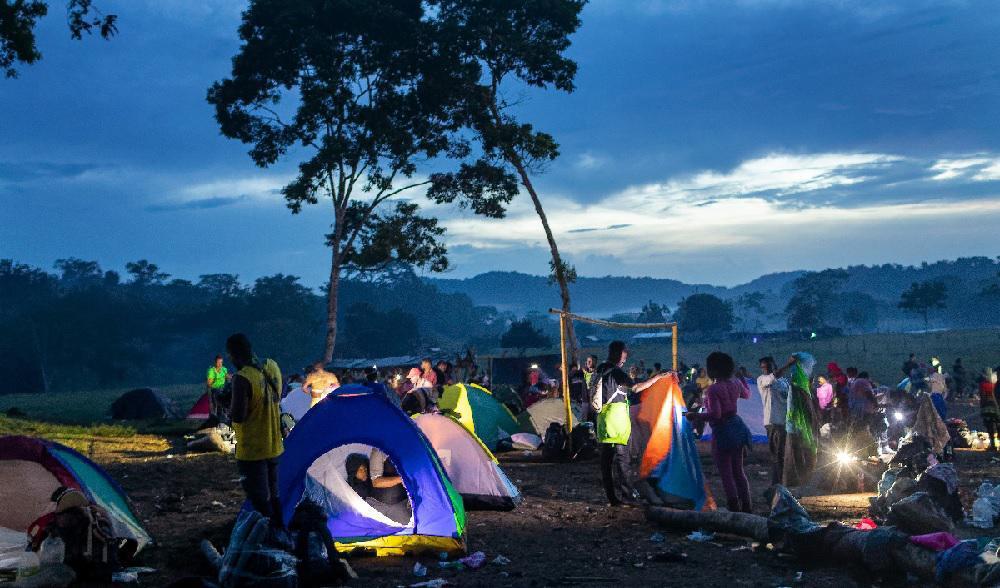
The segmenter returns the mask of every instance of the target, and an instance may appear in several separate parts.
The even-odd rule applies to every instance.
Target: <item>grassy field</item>
[[[5,413],[13,407],[24,413],[25,418],[63,424],[88,425],[96,423],[111,423],[110,412],[112,403],[131,388],[121,388],[95,391],[61,392],[49,394],[32,394],[0,395],[0,413]],[[157,389],[173,400],[182,413],[186,413],[205,390],[201,384],[158,387]]]
[[[940,358],[948,371],[957,357],[961,357],[971,381],[984,367],[1000,365],[1000,328],[913,334],[872,334],[806,341],[764,341],[757,344],[737,342],[713,343],[686,343],[682,332],[679,338],[680,356],[689,365],[697,363],[703,365],[706,356],[712,351],[721,350],[731,354],[739,365],[746,366],[753,376],[757,374],[757,360],[762,356],[773,355],[780,363],[794,352],[805,351],[814,355],[822,371],[829,361],[836,361],[843,368],[854,366],[867,371],[878,381],[885,384],[895,384],[903,377],[900,368],[910,352],[916,353],[918,360],[927,362],[931,356]],[[668,341],[661,345],[640,344],[633,347],[633,358],[642,359],[649,368],[655,360],[670,366],[670,350]],[[593,350],[599,357],[603,357],[604,350]]]

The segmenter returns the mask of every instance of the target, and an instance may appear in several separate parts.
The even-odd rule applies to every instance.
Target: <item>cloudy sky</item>
[[[537,179],[560,247],[582,275],[646,275],[730,285],[773,271],[888,262],[907,263],[1000,252],[1000,12],[990,0],[591,0],[570,53],[581,65],[575,94],[525,92],[521,116],[553,134],[561,144],[562,157]],[[43,60],[13,80],[0,79],[0,256],[46,267],[68,255],[98,260],[107,268],[121,268],[129,260],[148,258],[176,276],[191,278],[210,272],[236,272],[246,279],[277,272],[297,274],[310,286],[323,283],[328,261],[322,238],[331,218],[322,203],[292,216],[275,193],[290,176],[295,160],[262,171],[252,164],[243,145],[220,136],[204,96],[209,84],[227,75],[242,4],[234,0],[102,1],[101,7],[119,15],[119,37],[71,42],[57,1],[39,29]],[[430,207],[446,224],[454,278],[494,269],[546,273],[549,258],[538,219],[523,198],[503,221],[482,220],[446,207]]]

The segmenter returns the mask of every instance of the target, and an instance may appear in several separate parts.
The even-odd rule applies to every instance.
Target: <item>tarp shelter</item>
[[[766,444],[768,441],[764,420],[763,403],[756,380],[748,377],[745,381],[750,389],[750,399],[739,399],[737,407],[738,414],[748,427],[752,435],[753,443]],[[702,441],[710,441],[712,437],[711,425],[707,425],[702,437]]]
[[[211,410],[211,404],[208,392],[206,392],[197,400],[188,413],[186,418],[192,420],[205,420],[209,418]]]
[[[464,552],[465,513],[462,498],[453,487],[435,452],[414,421],[383,396],[362,385],[351,384],[340,387],[307,412],[285,441],[285,451],[279,465],[279,492],[284,520],[288,524],[304,494],[324,508],[328,518],[327,525],[339,550],[370,549],[381,555],[428,552]],[[412,508],[412,518],[406,523],[394,521],[365,502],[348,484],[344,463],[351,453],[368,453],[374,447],[386,454],[402,480]]]
[[[552,375],[554,366],[559,365],[561,360],[560,354],[546,354],[522,357],[494,357],[488,358],[490,369],[491,384],[495,386],[511,386],[518,390],[525,382],[525,375],[532,365],[536,365],[547,374]]]
[[[531,405],[526,411],[535,433],[540,437],[544,437],[546,431],[551,423],[557,423],[564,426],[566,425],[566,412],[564,400],[561,398],[548,398],[539,401]],[[578,404],[572,403],[572,409],[574,424],[582,421],[582,409]]]
[[[466,510],[512,510],[523,500],[518,490],[501,469],[495,457],[476,436],[451,417],[439,414],[418,414],[413,417],[418,426],[430,442],[443,466],[452,484],[462,497]]]
[[[127,392],[114,401],[111,408],[111,417],[116,420],[137,420],[163,418],[179,418],[179,413],[173,401],[157,390],[150,388],[139,388]]]
[[[437,405],[440,409],[451,414],[464,426],[473,433],[492,451],[496,451],[501,440],[521,431],[521,427],[514,416],[507,407],[496,399],[489,391],[475,384],[459,384],[446,387]]]
[[[658,381],[642,392],[641,400],[635,418],[636,422],[632,434],[643,443],[640,470],[640,477],[648,480],[660,498],[670,505],[680,502],[692,504],[695,510],[702,510],[705,506],[714,504],[706,489],[696,444],[690,423],[684,415],[686,408],[676,376],[669,376]]]
[[[0,527],[24,533],[36,519],[53,511],[55,505],[50,501],[54,491],[63,486],[81,491],[92,502],[107,510],[117,536],[135,540],[140,550],[151,542],[150,536],[140,523],[124,491],[102,468],[71,448],[48,440],[19,436],[0,436]]]

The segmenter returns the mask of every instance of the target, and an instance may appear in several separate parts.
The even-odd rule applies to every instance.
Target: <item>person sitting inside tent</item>
[[[386,477],[379,475],[380,485],[377,485],[370,472],[370,459],[363,454],[353,453],[346,458],[345,465],[348,483],[355,493],[371,506],[395,522],[405,524],[410,520],[411,512],[401,479],[397,476]],[[373,453],[380,450],[374,449]]]
[[[752,513],[749,481],[744,470],[744,456],[752,441],[750,430],[737,413],[738,399],[750,399],[750,391],[743,378],[734,378],[735,364],[731,356],[721,352],[712,352],[706,360],[706,370],[713,383],[705,391],[705,412],[687,414],[693,420],[705,420],[712,426],[712,454],[722,480],[728,508],[732,512]]]
[[[317,362],[313,365],[312,370],[306,378],[303,387],[311,396],[311,405],[313,406],[342,384],[336,375],[326,370],[323,362]]]

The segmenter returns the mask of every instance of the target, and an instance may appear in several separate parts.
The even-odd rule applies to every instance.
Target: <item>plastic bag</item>
[[[808,514],[801,505],[784,486],[778,484],[775,488],[769,520],[770,526],[786,532],[790,531],[800,533],[809,532],[819,527],[810,518]]]
[[[969,524],[976,527],[986,529],[993,528],[995,520],[998,514],[991,502],[988,498],[981,496],[974,501],[972,509],[972,518]]]
[[[230,539],[219,573],[219,584],[224,588],[237,588],[247,586],[275,588],[294,588],[297,584],[297,557],[280,549],[271,548],[268,543],[272,538],[270,521],[259,513],[248,509],[239,514]]]

